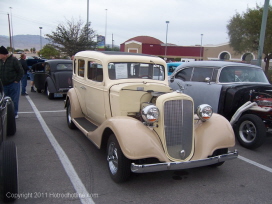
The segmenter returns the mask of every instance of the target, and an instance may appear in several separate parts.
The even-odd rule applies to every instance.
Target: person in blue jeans
[[[26,91],[27,81],[27,77],[28,77],[27,73],[29,69],[28,67],[25,58],[26,60],[26,56],[25,54],[21,54],[20,59],[21,60],[19,60],[21,64],[24,71],[23,78],[22,76],[21,83],[21,95],[24,96],[29,94]]]
[[[23,69],[18,59],[12,55],[8,54],[8,50],[3,46],[1,46],[0,49],[0,78],[4,87],[4,91],[6,96],[9,96],[12,100],[14,104],[15,114],[15,118],[18,118],[19,96],[20,96],[20,81],[23,75]]]

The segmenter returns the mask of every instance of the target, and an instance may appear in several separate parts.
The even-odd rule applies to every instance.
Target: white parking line
[[[244,157],[239,155],[238,158],[244,161],[256,166],[269,172],[272,173],[272,169],[268,167],[253,161],[248,159]]]
[[[92,198],[86,189],[84,185],[75,170],[69,159],[57,141],[45,122],[40,113],[33,102],[28,95],[26,97],[28,101],[32,107],[42,127],[50,142],[57,154],[68,176],[76,191],[78,196],[80,199],[82,204],[94,204],[94,202]]]
[[[41,113],[52,112],[64,112],[67,110],[57,110],[53,111],[39,111],[40,113],[43,112]],[[22,114],[31,113],[35,113],[32,111],[28,112],[17,112],[21,114],[24,113]]]

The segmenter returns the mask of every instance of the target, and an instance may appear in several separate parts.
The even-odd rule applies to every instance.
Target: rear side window
[[[186,68],[182,70],[177,73],[175,77],[176,78],[180,79],[184,81],[190,81],[191,79],[192,72],[193,68]]]
[[[208,76],[211,80],[213,69],[211,68],[206,68],[200,67],[202,68],[194,68],[194,72],[193,74],[192,81],[201,82],[206,82],[205,80]]]

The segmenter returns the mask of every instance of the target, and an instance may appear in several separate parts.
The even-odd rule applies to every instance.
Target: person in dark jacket
[[[18,59],[12,55],[8,54],[8,50],[3,46],[1,46],[0,49],[0,78],[3,84],[4,88],[5,95],[10,97],[12,100],[14,104],[15,114],[15,118],[18,118],[19,94],[20,96],[20,81],[23,75],[23,69]]]
[[[22,76],[21,83],[21,95],[24,96],[29,94],[26,91],[27,81],[27,77],[28,77],[27,73],[29,69],[28,67],[25,58],[26,60],[26,56],[25,54],[21,54],[20,59],[21,60],[19,60],[21,64],[24,71],[23,78]]]

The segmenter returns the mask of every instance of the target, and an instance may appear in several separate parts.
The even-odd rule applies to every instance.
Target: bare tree
[[[50,41],[50,44],[55,48],[62,53],[66,53],[67,55],[71,56],[80,51],[87,50],[95,50],[97,46],[97,42],[94,41],[96,35],[93,29],[90,28],[90,23],[84,25],[83,27],[83,23],[80,19],[77,23],[76,21],[75,23],[73,19],[71,21],[67,20],[66,24],[59,24],[56,29],[56,31],[53,31],[52,34],[48,34],[46,35]]]

